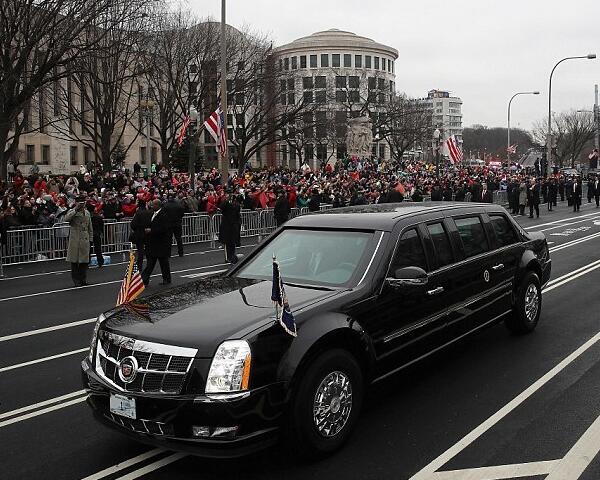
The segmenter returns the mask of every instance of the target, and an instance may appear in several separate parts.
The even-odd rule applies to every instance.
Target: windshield
[[[366,252],[368,243],[373,237],[373,233],[349,231],[326,231],[285,229],[258,253],[258,255],[239,271],[238,276],[247,278],[272,279],[272,256],[276,256],[280,266],[282,277],[286,283],[295,283],[315,285],[340,286],[347,284],[354,275]]]

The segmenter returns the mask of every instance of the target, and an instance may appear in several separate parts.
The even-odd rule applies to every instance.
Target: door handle
[[[443,287],[438,287],[432,290],[427,291],[427,294],[431,296],[439,294],[445,291]]]
[[[501,263],[492,267],[492,270],[497,271],[502,270],[504,268],[504,264]]]

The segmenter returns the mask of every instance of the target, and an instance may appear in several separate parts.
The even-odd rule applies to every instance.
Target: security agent
[[[169,260],[171,252],[171,240],[172,236],[171,221],[166,211],[162,208],[162,204],[160,200],[156,199],[152,201],[151,207],[153,211],[149,228],[145,228],[146,240],[147,265],[143,272],[142,277],[145,285],[149,284],[150,277],[158,260],[160,266],[163,280],[160,285],[167,285],[171,283],[171,277]]]

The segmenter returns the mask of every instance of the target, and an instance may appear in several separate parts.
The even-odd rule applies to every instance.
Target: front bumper
[[[91,367],[87,359],[82,362],[82,380],[88,394],[87,402],[92,408],[95,418],[105,425],[141,442],[172,450],[183,451],[204,457],[227,458],[244,456],[268,447],[277,442],[281,417],[284,407],[285,392],[283,384],[279,383],[256,389],[237,395],[214,397],[202,395],[153,395],[118,391],[104,381]],[[136,399],[136,420],[129,419],[110,412],[109,401],[111,392]],[[230,433],[221,436],[197,437],[192,434],[193,426],[208,427],[210,432],[214,432],[217,428],[238,427],[234,434]]]

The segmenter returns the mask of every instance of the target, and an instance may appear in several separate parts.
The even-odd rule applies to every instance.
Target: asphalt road
[[[422,480],[505,478],[587,480],[600,479],[600,457],[594,458],[600,445],[600,320],[600,209],[585,203],[579,213],[574,213],[563,203],[551,214],[543,208],[541,219],[516,218],[527,231],[543,231],[548,236],[553,262],[552,282],[545,288],[541,321],[535,333],[522,337],[510,336],[502,324],[486,330],[412,368],[371,387],[357,430],[343,450],[328,459],[309,464],[297,462],[283,445],[249,458],[225,461],[208,460],[155,449],[133,442],[95,423],[84,401],[80,377],[80,363],[88,346],[95,315],[113,306],[124,270],[122,254],[113,256],[113,265],[89,271],[92,286],[73,289],[65,262],[50,262],[5,268],[5,278],[0,281],[0,479],[175,479],[284,479],[328,478]],[[222,250],[211,250],[207,244],[188,249],[184,258],[172,258],[173,284],[191,281],[195,277],[226,269]],[[149,292],[160,290],[157,279],[150,284]]]

